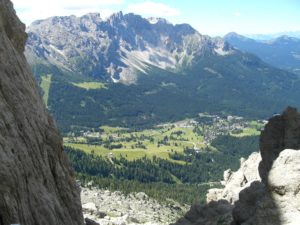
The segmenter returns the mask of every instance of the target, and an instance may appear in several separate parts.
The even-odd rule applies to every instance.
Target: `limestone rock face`
[[[276,205],[277,210],[281,216],[280,219],[283,224],[294,225],[299,224],[300,218],[300,151],[292,150],[286,150],[281,152],[279,156],[273,165],[268,177],[268,184],[273,198]]]
[[[239,195],[240,191],[250,186],[253,181],[259,181],[260,179],[257,168],[261,159],[259,152],[253,152],[247,160],[241,160],[241,165],[239,170],[235,172],[228,170],[224,172],[224,181],[221,182],[225,187],[222,189],[210,189],[207,194],[207,202],[216,201],[223,199],[227,201],[231,204],[233,204],[239,199]]]
[[[241,160],[241,166],[239,170],[235,172],[228,170],[224,172],[224,181],[221,182],[225,187],[221,189],[210,189],[207,194],[207,203],[209,204],[203,206],[199,205],[195,205],[191,207],[190,211],[186,214],[184,218],[180,219],[175,225],[197,225],[201,224],[206,225],[210,225],[229,224],[233,220],[231,215],[234,204],[239,198],[240,191],[244,189],[249,187],[253,181],[259,181],[260,179],[258,172],[258,166],[261,159],[260,154],[254,151],[247,160]]]
[[[262,162],[260,163],[259,170],[260,175],[264,183],[267,184],[267,177],[270,170],[272,166],[273,161],[279,156],[280,152],[286,149],[300,149],[300,115],[295,108],[289,107],[281,115],[277,115],[270,119],[264,130],[261,135],[260,140],[260,150],[262,158]]]
[[[300,151],[296,151],[300,149],[300,115],[295,108],[288,107],[282,115],[278,115],[270,119],[260,137],[260,149],[262,160],[259,165],[259,173],[263,182],[252,183],[250,187],[245,189],[241,192],[233,210],[234,224],[253,225],[284,225],[299,224],[300,216],[300,196],[299,192],[300,182]],[[295,150],[288,150],[290,148]]]
[[[33,225],[79,225],[83,224],[79,192],[74,180],[69,164],[63,152],[62,140],[52,119],[48,114],[39,94],[23,53],[26,38],[25,27],[16,16],[12,3],[8,0],[0,0],[0,225],[7,225],[12,224]]]
[[[233,216],[235,224],[250,225],[294,225],[299,224],[300,216],[300,195],[299,191],[300,185],[300,151],[294,150],[284,150],[274,162],[270,170],[268,177],[268,186],[261,182],[253,182],[249,188],[245,189],[240,193],[239,200],[235,205],[233,212]]]

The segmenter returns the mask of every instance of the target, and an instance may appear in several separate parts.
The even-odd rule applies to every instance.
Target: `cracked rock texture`
[[[8,0],[0,0],[0,225],[18,224],[27,225],[83,225],[79,191],[75,183],[71,169],[63,151],[62,140],[54,123],[43,104],[23,53],[26,40],[25,26],[20,22],[15,13],[12,3]]]

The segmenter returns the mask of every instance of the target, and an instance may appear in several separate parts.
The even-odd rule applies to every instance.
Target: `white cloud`
[[[235,12],[233,15],[237,17],[240,17],[241,15],[241,13],[239,12]]]
[[[49,1],[33,0],[12,0],[15,8],[20,19],[28,25],[33,21],[39,19],[44,19],[53,16],[64,16],[73,15],[80,16],[87,13],[94,12],[100,12],[102,17],[104,18],[112,13],[114,10],[110,9],[109,7],[120,5],[125,1],[123,0],[63,0],[53,0]]]
[[[150,16],[165,17],[169,17],[178,16],[181,14],[180,11],[167,5],[162,3],[158,3],[150,1],[140,3],[132,4],[128,6],[128,10],[129,12],[133,12],[139,14]]]
[[[12,0],[12,1],[17,7],[28,8],[41,7],[39,6],[45,7],[51,5],[56,5],[57,7],[64,8],[89,8],[97,6],[103,6],[121,4],[123,3],[123,0],[73,0],[53,0],[49,1],[33,0],[25,0],[27,1],[21,0]]]

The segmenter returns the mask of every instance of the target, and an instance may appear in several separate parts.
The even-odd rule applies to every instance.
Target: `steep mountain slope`
[[[25,32],[25,27],[16,16],[12,3],[8,0],[0,0],[0,225],[16,224],[31,225],[35,224],[54,225],[82,225],[83,221],[80,203],[79,191],[74,179],[68,162],[63,152],[62,140],[52,119],[49,115],[39,95],[38,91],[23,53],[27,36]]]
[[[82,17],[54,17],[46,20],[34,22],[28,29],[29,37],[26,49],[26,53],[39,83],[43,86],[51,74],[51,84],[44,91],[48,97],[48,106],[62,128],[66,131],[75,126],[91,126],[96,127],[102,124],[129,126],[142,126],[194,116],[200,112],[227,113],[255,117],[264,117],[276,112],[288,104],[299,105],[299,78],[295,75],[271,67],[253,55],[236,50],[220,38],[216,39],[202,35],[187,24],[173,25],[162,19],[153,18],[145,19],[137,15],[131,14],[124,15],[120,12],[111,16],[106,20],[102,20],[99,14],[89,14]]]
[[[242,36],[235,33],[229,33],[223,38],[227,41],[232,45],[240,50],[249,52],[254,54],[258,56],[263,60],[268,63],[274,66],[291,71],[291,72],[300,73],[300,39],[294,38],[295,37],[282,36],[272,40],[264,41],[259,41]]]

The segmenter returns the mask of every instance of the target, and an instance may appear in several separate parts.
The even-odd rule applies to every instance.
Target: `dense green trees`
[[[100,178],[95,176],[91,176],[87,174],[77,173],[77,179],[81,181],[82,185],[85,186],[91,181],[93,181],[93,185],[99,188],[108,189],[112,191],[121,191],[125,194],[129,194],[133,192],[143,192],[159,201],[164,202],[168,200],[168,199],[172,199],[181,203],[184,204],[204,203],[206,199],[206,194],[208,189],[214,187],[221,187],[221,184],[204,184],[200,185],[194,184],[168,184],[160,182],[145,183],[137,182],[139,181],[120,180],[109,178]]]
[[[223,171],[229,168],[236,170],[239,166],[239,158],[246,157],[252,152],[258,149],[258,136],[237,137],[227,136],[220,136],[211,143],[218,150],[217,152],[207,149],[201,152],[190,149],[185,149],[183,155],[176,152],[170,154],[170,159],[185,161],[185,165],[167,160],[165,160],[155,157],[149,159],[145,157],[141,159],[130,161],[123,157],[119,159],[113,158],[109,160],[93,154],[89,154],[67,147],[65,149],[75,170],[78,172],[88,174],[94,176],[105,178],[109,177],[118,179],[135,180],[143,183],[156,182],[173,183],[177,182],[186,183],[199,183],[222,180]]]
[[[204,152],[199,152],[192,149],[185,149],[183,155],[176,152],[170,153],[170,156],[175,162],[154,157],[151,160],[145,157],[134,161],[129,161],[123,157],[119,159],[113,158],[109,159],[98,156],[94,154],[87,154],[81,151],[67,147],[64,147],[72,165],[78,174],[78,178],[85,184],[90,180],[94,180],[98,187],[124,191],[126,193],[134,191],[144,191],[149,195],[159,199],[172,198],[184,203],[190,203],[195,199],[195,195],[199,195],[197,200],[204,200],[206,189],[210,186],[202,183],[206,183],[218,181],[222,180],[223,171],[229,168],[235,170],[239,168],[239,157],[246,157],[252,152],[258,149],[258,136],[233,137],[228,135],[218,137],[212,142],[212,146],[219,151],[213,151],[207,148]],[[185,161],[187,164],[176,163],[176,160]],[[184,193],[179,192],[184,190]]]
[[[245,66],[239,62],[237,67],[233,66],[238,62],[239,58],[231,57],[227,58],[228,64],[217,58],[212,59],[208,56],[205,60],[199,59],[198,63],[183,74],[176,74],[152,67],[149,76],[139,76],[138,84],[129,86],[118,83],[106,83],[107,89],[89,90],[74,86],[71,82],[67,81],[68,75],[64,76],[53,75],[49,95],[48,103],[50,111],[56,119],[62,131],[69,131],[73,126],[90,127],[98,127],[102,125],[145,128],[159,123],[176,121],[186,118],[197,117],[199,112],[207,112],[211,114],[238,115],[250,118],[268,118],[274,113],[283,110],[288,104],[297,106],[300,104],[297,97],[300,92],[297,87],[300,81],[293,76],[274,69],[263,73],[255,69],[245,70]],[[223,75],[218,77],[203,69],[209,66]],[[219,60],[217,69],[213,60]],[[169,83],[173,85],[166,86],[161,83]]]

